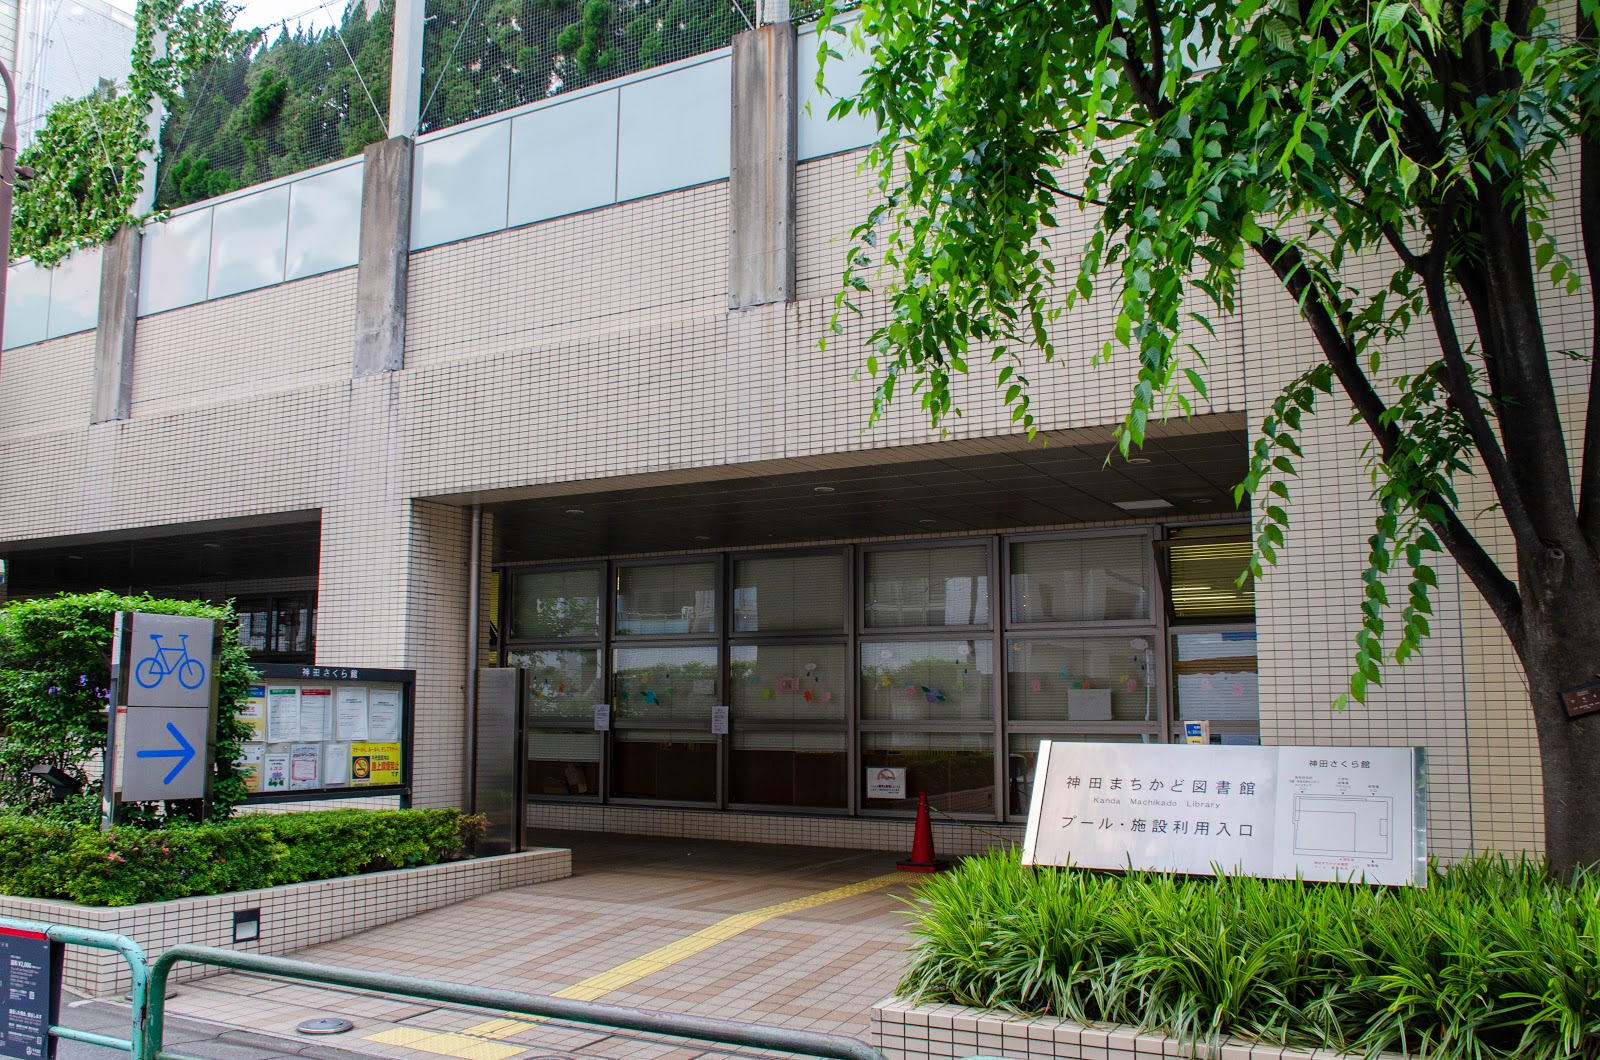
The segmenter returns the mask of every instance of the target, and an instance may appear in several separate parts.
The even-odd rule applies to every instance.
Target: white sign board
[[[174,707],[210,707],[212,702],[211,688],[212,644],[215,626],[211,619],[140,613],[132,613],[128,661],[132,673],[126,682],[127,706]]]
[[[906,769],[889,767],[868,767],[866,771],[866,797],[881,799],[906,799]]]
[[[730,731],[730,722],[729,707],[725,705],[717,705],[712,707],[711,718],[711,731],[713,735],[728,735]]]
[[[593,704],[593,711],[594,720],[593,727],[596,732],[603,732],[611,730],[611,712],[609,704]]]
[[[1326,881],[1363,878],[1370,883],[1426,886],[1425,753],[1421,748],[1336,748],[1104,744],[1043,741],[1040,746],[1022,863],[1117,869],[1131,868],[1208,875],[1216,869],[1246,875]]]

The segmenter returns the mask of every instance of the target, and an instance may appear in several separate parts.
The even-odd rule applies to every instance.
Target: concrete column
[[[138,227],[124,226],[105,244],[102,255],[102,275],[94,349],[91,423],[128,419],[130,413],[140,281],[142,233]]]
[[[353,374],[358,377],[403,369],[413,167],[413,141],[408,137],[396,137],[366,147],[364,157],[364,173],[357,287],[356,327],[353,358]]]
[[[388,127],[389,137],[415,137],[420,123],[422,58],[425,21],[425,0],[397,0],[395,5]]]
[[[792,23],[776,23],[740,33],[733,41],[730,207],[730,272],[729,305],[732,310],[795,299],[795,170],[797,151],[797,36]]]

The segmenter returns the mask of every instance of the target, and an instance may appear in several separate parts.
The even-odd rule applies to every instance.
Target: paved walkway
[[[574,848],[574,877],[485,896],[295,954],[300,959],[485,986],[865,1037],[871,1005],[890,994],[905,962],[904,902],[919,877],[895,872],[893,854],[803,847],[781,847],[577,833],[538,833],[534,843]],[[169,1012],[292,1037],[295,1023],[318,1016],[341,1015],[356,1023],[355,1031],[318,1043],[403,1060],[448,1056],[466,1060],[511,1060],[554,1053],[611,1060],[686,1060],[717,1049],[592,1029],[230,974],[183,985]]]

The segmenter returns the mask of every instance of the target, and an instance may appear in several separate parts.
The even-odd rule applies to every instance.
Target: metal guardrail
[[[151,963],[134,940],[116,934],[2,918],[0,925],[41,932],[54,941],[121,952],[133,974],[131,1035],[128,1041],[52,1024],[51,1036],[126,1051],[132,1060],[192,1060],[163,1049],[166,991],[173,966],[186,962],[283,979],[365,990],[413,999],[448,1003],[506,1014],[551,1018],[568,1022],[633,1030],[651,1034],[793,1053],[833,1060],[887,1060],[881,1052],[852,1037],[471,986],[365,970],[344,968],[207,946],[179,945],[167,949]]]

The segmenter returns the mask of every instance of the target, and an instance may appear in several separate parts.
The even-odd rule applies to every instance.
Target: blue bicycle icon
[[[190,691],[199,688],[207,676],[203,663],[188,654],[187,646],[188,634],[180,634],[180,647],[163,646],[161,634],[149,634],[155,646],[155,653],[140,660],[135,667],[134,676],[143,688],[155,688],[170,674],[176,674],[181,685]]]

